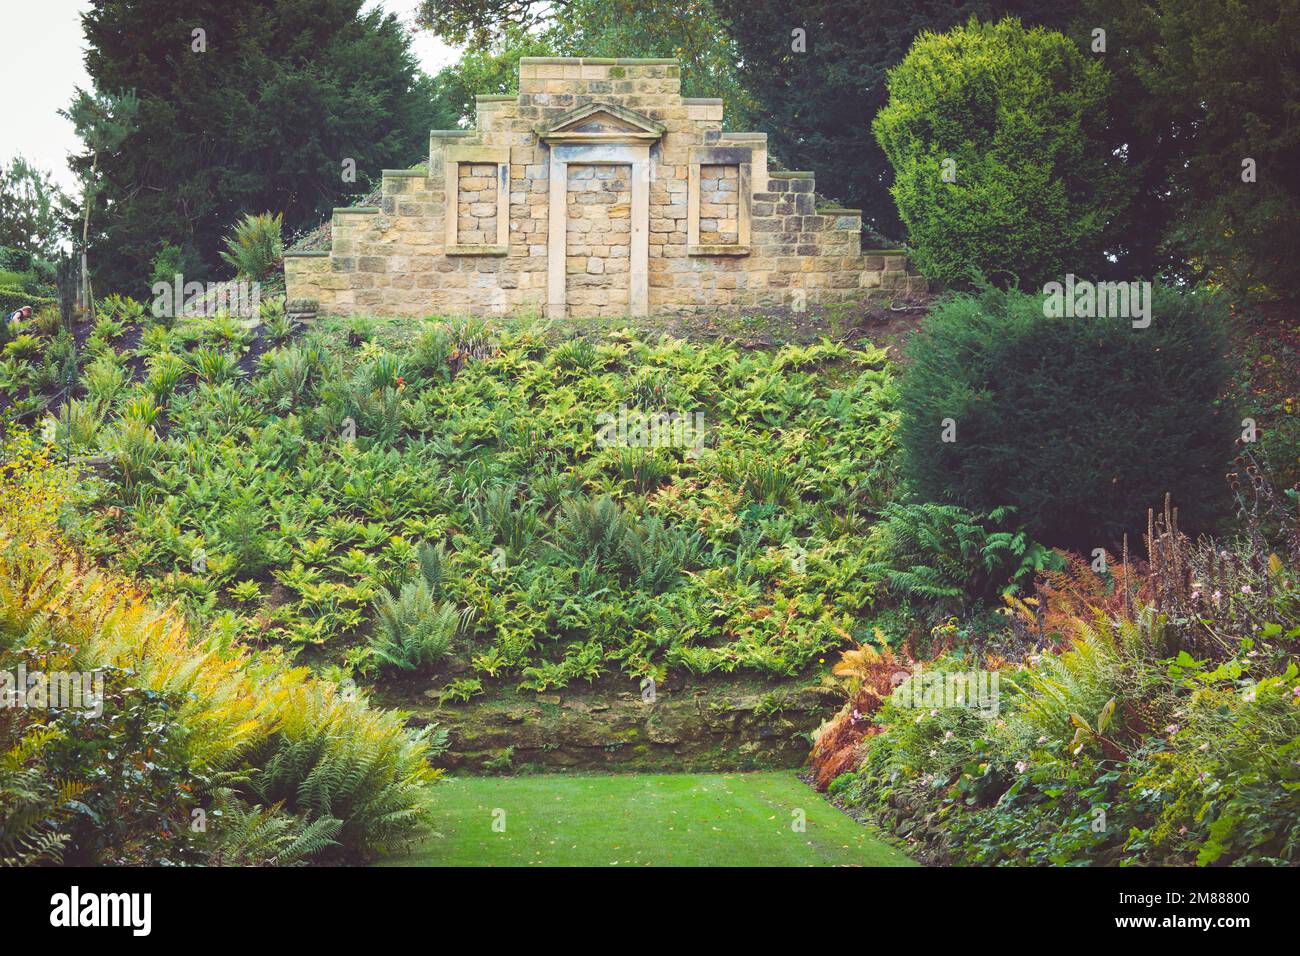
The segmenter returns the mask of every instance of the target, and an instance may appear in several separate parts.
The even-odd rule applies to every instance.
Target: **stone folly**
[[[817,207],[812,173],[769,170],[765,134],[723,132],[721,100],[682,98],[676,60],[560,58],[523,58],[518,96],[479,96],[475,130],[432,131],[426,169],[383,171],[381,206],[335,209],[329,252],[289,252],[285,260],[288,299],[316,301],[324,314],[630,316],[814,308],[859,300],[874,292],[889,296],[925,290],[925,279],[907,273],[905,257],[895,249],[863,253],[860,247],[861,214],[857,210]]]

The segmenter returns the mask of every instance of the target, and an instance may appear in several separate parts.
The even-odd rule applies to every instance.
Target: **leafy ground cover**
[[[49,426],[57,445],[72,456],[103,453],[105,477],[83,482],[69,529],[86,550],[145,581],[160,601],[179,601],[195,621],[231,640],[286,647],[343,675],[426,675],[443,664],[462,672],[451,696],[469,699],[495,679],[540,692],[610,672],[662,680],[670,669],[796,675],[851,635],[876,590],[856,537],[891,494],[894,373],[880,348],[827,341],[756,350],[613,331],[598,341],[553,338],[538,324],[493,330],[482,324],[334,322],[298,339],[273,321],[257,336],[228,319],[160,323],[123,302],[120,316],[102,318],[82,361],[74,396]],[[135,345],[116,348],[129,329],[139,330]]]
[[[136,578],[154,601],[174,605],[209,648],[280,656],[310,666],[326,688],[357,681],[400,705],[417,698],[434,760],[448,709],[498,709],[506,736],[480,740],[475,765],[506,772],[553,746],[636,747],[631,728],[553,741],[528,721],[579,713],[577,689],[638,700],[651,679],[664,692],[722,677],[783,685],[752,704],[744,768],[772,766],[749,758],[771,735],[789,687],[838,693],[848,704],[815,740],[817,783],[903,838],[926,860],[990,863],[1290,863],[1296,856],[1293,744],[1298,730],[1295,497],[1263,479],[1268,455],[1296,458],[1275,424],[1291,414],[1269,355],[1291,355],[1264,342],[1222,407],[1257,413],[1272,438],[1226,467],[1238,510],[1216,542],[1189,540],[1172,514],[1152,520],[1145,542],[1092,559],[1050,550],[1028,537],[1013,506],[982,513],[919,496],[897,474],[898,378],[913,374],[868,340],[802,339],[756,347],[611,328],[579,330],[532,321],[501,323],[335,319],[298,330],[272,305],[256,331],[223,317],[170,323],[116,298],[70,351],[72,378],[52,365],[68,334],[34,320],[6,348],[7,367],[23,384],[4,393],[20,415],[51,401],[45,446],[80,470],[57,517],[69,538],[99,563]],[[938,673],[998,673],[1004,688],[994,720],[953,702],[918,710],[887,699],[917,665]],[[519,808],[546,805],[548,783],[465,783],[471,824],[493,786],[519,786]],[[716,845],[694,832],[705,856],[747,844],[749,832],[723,826],[735,811],[717,804],[703,816],[731,836]],[[617,841],[594,819],[569,848],[592,863]],[[547,859],[547,846],[519,833],[508,860]],[[652,804],[620,782],[639,819]],[[675,749],[659,719],[645,739]],[[700,711],[726,723],[714,699]],[[711,788],[682,800],[721,799]],[[293,826],[315,825],[309,806]]]
[[[1063,570],[1042,574],[1032,597],[1006,599],[1011,626],[1031,652],[1010,661],[963,642],[919,663],[868,647],[845,653],[836,669],[855,699],[819,735],[814,752],[819,780],[850,805],[869,813],[931,861],[994,865],[1294,865],[1300,857],[1300,671],[1296,653],[1300,616],[1295,577],[1300,558],[1297,493],[1275,490],[1255,453],[1244,449],[1230,476],[1242,523],[1238,535],[1192,539],[1180,531],[1175,510],[1153,515],[1143,549],[1105,559],[1105,571],[1074,555]],[[979,681],[996,679],[1000,682],[986,702]],[[906,677],[894,694],[893,675]]]
[[[912,866],[907,856],[843,813],[789,772],[736,774],[545,775],[509,777],[454,777],[439,784],[433,825],[441,833],[405,855],[383,861],[390,866],[792,866],[825,865]]]

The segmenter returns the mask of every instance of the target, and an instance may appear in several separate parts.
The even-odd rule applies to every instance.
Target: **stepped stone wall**
[[[908,273],[906,259],[898,250],[861,251],[861,212],[817,206],[812,173],[768,170],[766,134],[723,132],[721,100],[682,98],[677,61],[573,58],[523,58],[518,96],[479,96],[475,130],[432,131],[426,168],[383,171],[381,206],[335,209],[329,252],[289,252],[285,261],[287,296],[318,301],[324,314],[617,316],[789,308],[794,310],[925,290],[925,279]]]

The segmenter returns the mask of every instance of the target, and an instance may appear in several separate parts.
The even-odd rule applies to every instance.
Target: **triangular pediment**
[[[575,108],[548,124],[537,129],[538,137],[546,142],[563,143],[596,143],[651,142],[659,139],[666,129],[663,125],[630,109],[607,103],[592,103]]]

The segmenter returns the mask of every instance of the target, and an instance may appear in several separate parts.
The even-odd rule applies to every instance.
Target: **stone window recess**
[[[477,255],[506,256],[509,250],[509,147],[448,146],[445,155],[446,200],[445,227],[445,254],[449,256]]]
[[[726,255],[741,256],[750,254],[752,202],[752,153],[750,149],[738,147],[697,147],[690,150],[688,169],[687,251],[690,256]]]

